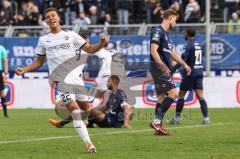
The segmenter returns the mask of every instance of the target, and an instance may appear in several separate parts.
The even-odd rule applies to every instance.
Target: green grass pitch
[[[169,137],[154,136],[154,131],[149,128],[149,123],[152,117],[153,109],[149,109],[135,110],[134,120],[131,123],[133,129],[107,129],[95,128],[89,129],[90,136],[97,149],[97,154],[88,154],[84,145],[75,131],[71,123],[64,128],[55,128],[48,123],[48,118],[57,118],[53,110],[25,109],[9,110],[10,119],[4,119],[1,111],[0,122],[0,159],[135,159],[224,159],[240,159],[240,109],[210,109],[209,112],[212,122],[209,126],[201,126],[201,114],[199,109],[184,109],[184,117],[180,125],[174,126],[166,126],[173,135]],[[172,109],[167,117],[171,119]]]

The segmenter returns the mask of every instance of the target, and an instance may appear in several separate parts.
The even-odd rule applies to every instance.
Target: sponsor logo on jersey
[[[64,36],[64,39],[67,40],[69,39],[69,36]]]
[[[14,86],[12,82],[8,81],[7,81],[5,82],[4,83],[5,87],[5,91],[6,97],[7,106],[11,106],[14,102]]]
[[[156,94],[153,80],[148,80],[143,83],[142,90],[142,97],[144,104],[148,105],[149,106],[155,106],[157,101],[157,97]],[[185,106],[190,106],[196,103],[197,102],[197,98],[193,91],[188,91],[185,96]],[[181,78],[173,78],[173,80],[177,89],[179,89],[180,88]],[[172,105],[172,106],[176,106],[177,99],[175,101]]]
[[[52,46],[48,48],[49,52],[51,52],[53,50],[59,50],[63,49],[61,50],[65,49],[69,49],[70,47],[70,43],[64,43],[66,44],[55,45],[57,46]]]

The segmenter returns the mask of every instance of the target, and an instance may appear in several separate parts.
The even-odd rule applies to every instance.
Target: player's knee
[[[75,110],[79,110],[79,108],[78,104],[74,101],[71,102],[66,105],[66,106],[70,112],[74,111]]]
[[[71,111],[71,115],[73,119],[74,120],[82,120],[80,112],[80,109],[76,109]]]
[[[169,94],[167,95],[173,99],[179,98],[178,97],[178,93],[175,91],[170,91],[172,92],[168,93]]]

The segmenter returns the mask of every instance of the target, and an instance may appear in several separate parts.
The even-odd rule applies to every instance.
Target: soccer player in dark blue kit
[[[203,74],[202,53],[202,49],[200,45],[195,39],[196,30],[193,28],[188,28],[185,33],[185,40],[187,40],[186,45],[185,43],[182,55],[182,59],[191,67],[192,72],[190,76],[187,76],[186,72],[183,70],[181,74],[182,74],[182,81],[180,86],[180,90],[177,104],[176,109],[176,113],[173,119],[169,121],[166,122],[169,124],[178,124],[180,121],[181,114],[184,106],[184,99],[186,92],[193,89],[199,101],[201,109],[203,116],[203,124],[209,124],[210,122],[208,115],[208,111],[207,104],[204,98],[203,93]],[[174,66],[173,71],[179,67],[181,67],[178,65]]]
[[[155,117],[153,121],[152,121],[150,125],[155,131],[155,135],[170,135],[162,126],[162,122],[164,115],[167,111],[171,105],[178,96],[178,94],[172,79],[170,70],[172,69],[172,60],[173,60],[185,67],[188,76],[191,74],[191,68],[182,60],[173,47],[172,41],[170,37],[169,31],[176,25],[176,21],[178,17],[177,13],[169,8],[168,10],[164,11],[163,16],[163,20],[162,24],[152,30],[150,41],[150,45],[151,50],[150,55],[150,72],[153,78],[154,83],[157,96],[158,100],[156,106],[155,113]]]
[[[103,128],[105,127],[118,128],[124,127],[125,128],[131,128],[129,122],[132,118],[133,112],[133,106],[131,106],[127,103],[127,99],[126,95],[118,86],[120,82],[120,78],[119,77],[115,75],[111,75],[107,83],[107,89],[112,92],[107,100],[106,105],[102,106],[98,106],[91,109],[90,110],[88,118],[88,127],[93,127],[93,123]],[[51,124],[56,127],[60,128],[72,121],[72,119],[70,115],[68,118],[60,121],[51,119]]]
[[[120,81],[119,77],[115,75],[111,75],[108,81],[107,86],[111,93],[105,107],[102,107],[100,111],[98,107],[97,107],[90,110],[90,113],[88,119],[89,125],[87,126],[91,127],[93,123],[97,124],[100,127],[104,127],[121,128],[122,126],[125,128],[131,128],[129,122],[131,118],[133,111],[133,107],[128,104],[127,102],[127,98],[126,94],[122,90],[118,88]]]

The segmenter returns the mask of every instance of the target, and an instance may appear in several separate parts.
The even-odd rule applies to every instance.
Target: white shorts
[[[63,90],[59,91],[58,89],[58,94],[60,99],[61,99],[64,104],[65,105],[66,105],[73,101],[88,101],[88,97],[89,96],[78,93],[73,93],[76,91],[71,89],[69,90],[71,91],[65,91]],[[79,86],[84,87],[84,82],[82,78],[82,67],[78,67],[69,73],[64,80],[64,83],[69,84],[75,85]]]

